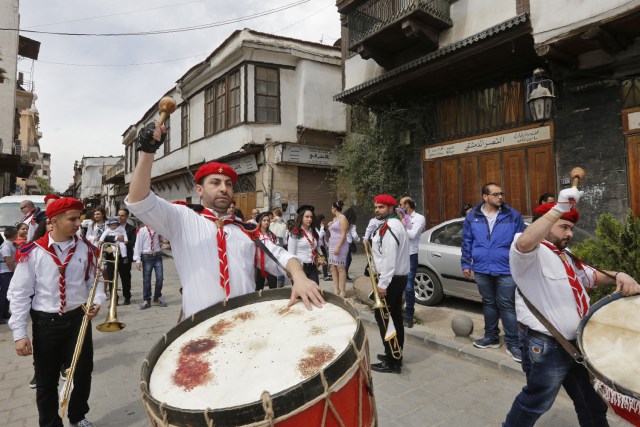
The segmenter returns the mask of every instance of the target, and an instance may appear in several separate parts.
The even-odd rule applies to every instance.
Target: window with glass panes
[[[279,72],[277,68],[257,67],[255,69],[255,122],[280,123],[279,80]]]
[[[189,136],[189,103],[184,103],[181,107],[181,146],[183,147],[188,144]]]
[[[214,86],[211,86],[205,89],[205,135],[209,135],[214,133],[214,116],[215,112],[214,103]]]
[[[222,130],[226,128],[226,80],[222,79],[215,84],[215,130],[218,131]]]

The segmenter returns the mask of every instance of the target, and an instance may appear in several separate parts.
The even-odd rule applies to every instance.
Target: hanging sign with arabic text
[[[338,162],[338,157],[335,149],[329,148],[305,146],[296,144],[285,144],[282,151],[281,161],[286,163],[307,164],[329,166],[335,166]]]
[[[442,157],[457,155],[509,147],[518,145],[549,141],[551,140],[551,126],[546,125],[544,126],[536,127],[478,138],[447,144],[425,148],[424,153],[424,160],[430,160]]]

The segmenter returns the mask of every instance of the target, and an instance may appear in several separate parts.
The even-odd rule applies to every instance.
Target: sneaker
[[[153,305],[156,305],[162,307],[167,307],[168,304],[165,301],[162,297],[160,297],[158,298],[153,300]]]
[[[35,389],[37,385],[36,382],[36,380],[35,373],[29,384],[29,388],[31,389]]]
[[[80,421],[81,422],[71,424],[72,427],[95,427],[95,425],[87,420],[88,419],[84,419]]]
[[[145,300],[141,305],[140,303],[140,310],[142,310],[147,309],[151,307],[150,301]]]
[[[473,342],[473,344],[475,347],[484,349],[489,348],[498,348],[500,347],[500,343],[498,339],[492,339],[488,337],[484,337]]]
[[[519,347],[513,346],[508,346],[506,350],[506,353],[513,358],[513,360],[519,363],[523,362],[522,361],[522,353]]]

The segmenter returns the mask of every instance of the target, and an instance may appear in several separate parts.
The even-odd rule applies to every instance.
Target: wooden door
[[[502,188],[505,193],[504,202],[524,215],[528,213],[529,205],[527,191],[527,171],[525,167],[525,149],[520,150],[511,150],[503,153],[503,183]]]
[[[236,203],[235,209],[240,209],[243,215],[245,220],[251,219],[251,212],[256,206],[256,192],[251,192],[249,193],[238,193],[234,194],[234,199]]]
[[[423,187],[425,192],[424,196],[425,206],[425,215],[427,222],[427,228],[437,225],[441,222],[441,206],[440,183],[440,162],[424,162],[424,178]]]
[[[441,168],[442,181],[441,185],[442,199],[443,204],[442,208],[443,216],[443,220],[447,220],[459,217],[460,207],[460,183],[458,167],[459,159],[451,159],[449,160],[442,161]]]
[[[500,152],[488,154],[479,156],[480,182],[480,186],[490,182],[494,182],[500,185],[501,181],[501,169]],[[478,190],[477,197],[479,201],[481,198],[481,192]]]
[[[471,156],[469,157],[460,158],[460,177],[461,193],[460,208],[458,214],[459,216],[462,206],[466,203],[474,205],[481,199],[481,183],[479,182],[478,171],[478,156]]]
[[[529,148],[527,153],[528,163],[530,214],[533,214],[538,203],[539,198],[542,194],[549,193],[556,195],[555,164],[552,145],[546,145]]]
[[[640,136],[631,136],[627,138],[629,181],[628,185],[630,190],[630,206],[635,216],[640,216]]]

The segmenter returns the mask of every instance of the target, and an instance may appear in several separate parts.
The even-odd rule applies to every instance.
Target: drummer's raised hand
[[[640,285],[632,277],[627,274],[622,272],[615,273],[616,287],[616,292],[619,292],[624,295],[627,296],[638,294],[640,293]]]

